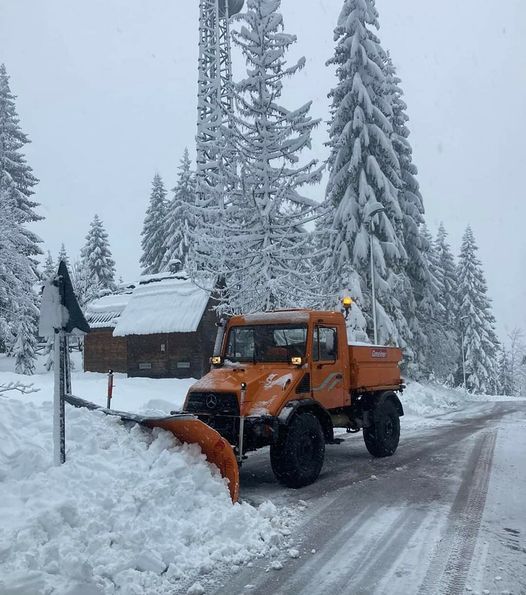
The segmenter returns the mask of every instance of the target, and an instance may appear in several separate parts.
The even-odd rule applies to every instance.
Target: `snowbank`
[[[404,408],[405,413],[411,416],[415,416],[420,418],[434,416],[462,408],[471,403],[476,402],[525,400],[520,397],[477,395],[467,393],[462,389],[456,389],[435,383],[423,384],[413,381],[408,381],[406,389],[401,398]]]
[[[465,395],[450,388],[437,384],[422,384],[412,381],[408,381],[406,389],[401,397],[401,400],[406,414],[419,417],[424,417],[437,414],[456,409],[462,406],[467,400]]]
[[[286,541],[293,519],[292,512],[280,511],[270,502],[255,508],[246,503],[232,505],[224,480],[205,460],[197,447],[177,444],[172,435],[161,430],[150,432],[135,426],[126,428],[117,419],[84,410],[67,409],[67,463],[61,467],[52,467],[52,403],[33,404],[28,396],[7,398],[0,397],[0,580],[1,595],[58,593],[73,595],[103,593],[147,594],[185,593],[196,577],[220,565],[242,565],[255,557],[279,553],[281,547],[291,547]]]

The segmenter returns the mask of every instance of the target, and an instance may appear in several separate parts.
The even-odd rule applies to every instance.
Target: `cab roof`
[[[305,309],[284,309],[273,311],[234,316],[230,320],[228,325],[233,326],[275,324],[307,324],[310,322],[325,322],[333,324],[342,320],[342,314],[334,311],[321,311]]]

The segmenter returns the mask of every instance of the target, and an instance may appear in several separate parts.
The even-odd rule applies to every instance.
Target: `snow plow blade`
[[[123,422],[133,422],[151,428],[160,428],[171,432],[180,442],[199,445],[208,462],[216,466],[219,470],[222,476],[228,480],[230,495],[233,503],[238,502],[239,492],[239,471],[237,461],[231,445],[215,430],[190,414],[179,414],[163,417],[143,416],[126,412],[107,409],[85,400],[71,395],[66,395],[65,400],[71,405],[92,410],[98,410],[108,415],[119,417]]]

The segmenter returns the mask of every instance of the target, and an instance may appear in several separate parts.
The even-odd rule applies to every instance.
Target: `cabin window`
[[[326,361],[328,362],[337,360],[338,356],[338,341],[337,328],[329,327],[316,327],[314,331],[313,350],[313,361],[321,362]]]
[[[190,362],[178,361],[177,364],[177,368],[180,369],[190,369],[191,365],[191,363]]]
[[[139,370],[151,370],[152,368],[152,364],[150,363],[139,363]]]

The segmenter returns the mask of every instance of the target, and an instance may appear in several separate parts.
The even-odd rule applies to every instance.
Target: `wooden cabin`
[[[141,279],[118,316],[112,319],[113,327],[108,326],[103,333],[95,328],[92,334],[94,339],[91,343],[95,350],[87,346],[85,354],[85,362],[96,355],[106,363],[113,357],[117,361],[117,350],[124,346],[125,354],[125,369],[119,368],[131,377],[166,378],[200,378],[210,369],[209,359],[212,354],[216,335],[216,316],[211,298],[212,291],[195,285],[184,272],[148,276]],[[102,358],[102,354],[112,353],[112,357]]]
[[[86,313],[86,319],[92,331],[84,337],[84,371],[106,373],[111,369],[115,372],[127,373],[127,342],[125,338],[113,336],[113,332],[119,318],[131,297],[131,291],[117,295],[108,295],[89,303]]]

